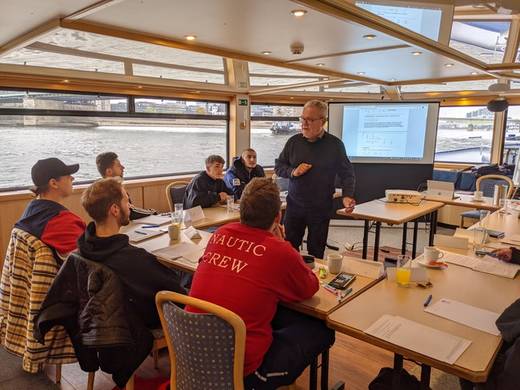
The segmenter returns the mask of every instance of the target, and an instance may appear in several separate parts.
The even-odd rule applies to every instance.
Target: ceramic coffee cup
[[[335,274],[339,274],[337,273],[341,272],[343,257],[341,254],[336,253],[332,253],[328,255],[327,256],[327,262],[328,268],[330,273]]]
[[[444,256],[444,253],[433,246],[425,246],[424,249],[424,257],[427,263],[437,262],[439,260]]]

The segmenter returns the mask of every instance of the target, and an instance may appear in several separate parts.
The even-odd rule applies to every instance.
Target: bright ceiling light
[[[317,63],[316,65],[320,67],[322,67],[326,64],[322,63]]]
[[[271,51],[262,51],[261,54],[266,55],[270,55],[271,53]]]
[[[362,37],[369,40],[375,39],[376,37],[376,35],[372,34],[367,34]]]
[[[455,65],[452,63],[446,63],[444,66],[447,68],[453,67]]]
[[[470,75],[478,75],[478,72],[474,71],[470,73],[472,74]]]
[[[186,35],[185,38],[186,40],[191,41],[195,40],[197,37],[194,35]]]
[[[62,80],[63,83],[67,83],[71,82],[67,79]]]
[[[414,51],[413,50],[412,55],[417,56],[423,55],[422,54],[422,52],[420,51]]]
[[[366,74],[364,73],[366,72],[357,72],[357,74],[361,76]]]
[[[301,17],[307,14],[307,11],[302,9],[296,9],[291,11],[291,14],[296,17]]]

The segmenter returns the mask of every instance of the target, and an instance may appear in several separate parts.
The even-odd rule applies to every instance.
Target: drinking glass
[[[487,240],[488,235],[487,230],[487,229],[481,226],[479,226],[472,229],[473,233],[474,249],[475,251],[479,251],[483,249]]]
[[[411,277],[411,257],[407,255],[399,255],[397,259],[396,278],[398,285],[405,287],[409,285]]]
[[[183,219],[183,204],[181,203],[175,203],[174,206],[174,212],[172,216],[172,222],[181,223],[182,225]]]
[[[228,213],[232,212],[233,211],[234,203],[234,198],[231,196],[226,199],[226,208]]]

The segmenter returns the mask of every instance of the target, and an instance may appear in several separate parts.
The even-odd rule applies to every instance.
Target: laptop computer
[[[455,192],[454,183],[445,181],[427,180],[427,186],[426,195],[438,197],[442,198],[453,199],[455,198],[454,194]]]

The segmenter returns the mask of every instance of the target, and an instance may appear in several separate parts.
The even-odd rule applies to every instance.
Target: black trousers
[[[295,381],[317,356],[327,349],[331,347],[335,340],[335,332],[327,327],[324,322],[283,307],[279,306],[272,323],[273,331],[273,341],[263,360],[261,366],[253,373],[244,378],[244,385],[246,390],[268,390],[289,385]]]
[[[310,208],[301,207],[293,202],[288,198],[287,208],[285,213],[284,222],[286,238],[292,245],[295,249],[299,250],[303,240],[306,227],[308,229],[307,242],[307,250],[310,255],[319,258],[323,258],[327,241],[330,218],[330,208],[323,210],[317,210]]]

